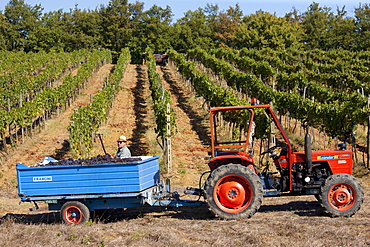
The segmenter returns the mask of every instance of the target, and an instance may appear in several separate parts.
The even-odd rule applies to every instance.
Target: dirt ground
[[[330,218],[324,214],[319,204],[313,196],[287,197],[274,197],[264,198],[261,208],[252,218],[232,221],[219,220],[213,217],[206,206],[183,208],[146,208],[122,210],[112,210],[106,213],[96,222],[89,224],[72,227],[61,224],[58,213],[48,212],[43,204],[39,211],[31,212],[27,209],[33,205],[25,203],[18,205],[19,200],[16,194],[15,162],[30,165],[41,161],[42,157],[51,156],[60,159],[72,157],[69,148],[67,127],[69,123],[69,117],[77,106],[88,104],[91,97],[100,90],[104,78],[114,66],[109,64],[102,67],[94,74],[84,90],[70,108],[48,121],[45,128],[31,139],[27,140],[9,155],[7,161],[1,166],[0,215],[0,244],[5,246],[11,242],[15,247],[26,241],[34,246],[176,246],[185,244],[189,246],[263,246],[267,245],[280,246],[370,246],[370,204],[368,200],[370,191],[369,175],[364,172],[358,177],[362,183],[365,193],[365,200],[359,212],[351,218]],[[204,159],[209,149],[208,124],[207,113],[204,109],[202,100],[193,95],[174,67],[170,66],[156,68],[165,86],[171,93],[171,107],[176,111],[177,131],[172,138],[172,148],[173,160],[171,171],[162,175],[171,177],[173,187],[181,193],[185,186],[197,186],[200,175],[208,169]],[[116,97],[108,118],[98,131],[103,137],[106,150],[111,154],[116,153],[116,139],[121,135],[127,135],[128,145],[133,155],[162,155],[162,151],[158,146],[154,132],[155,122],[146,70],[146,66],[130,64],[126,70],[121,85],[122,89]],[[104,152],[97,138],[91,157]]]

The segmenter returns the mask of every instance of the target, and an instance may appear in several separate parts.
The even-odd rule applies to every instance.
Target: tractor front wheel
[[[87,206],[84,204],[80,202],[76,201],[69,201],[71,202],[67,202],[62,206],[61,213],[61,217],[65,223],[71,225],[75,225],[87,222],[89,220],[90,216],[90,212]]]
[[[356,213],[360,208],[363,202],[364,196],[363,190],[361,185],[357,179],[350,175],[342,173],[337,173],[339,174],[334,174],[327,178],[323,186],[321,187],[320,200],[321,205],[330,216],[335,217],[349,217]]]
[[[211,211],[218,217],[225,219],[229,219],[248,218],[255,214],[260,207],[263,195],[263,187],[260,178],[250,169],[239,164],[229,164],[218,167],[212,172],[205,183],[205,198]]]

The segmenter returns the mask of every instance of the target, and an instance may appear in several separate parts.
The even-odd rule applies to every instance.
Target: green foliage
[[[235,8],[231,7],[226,11],[228,12],[221,12],[219,15],[217,24],[215,26],[215,32],[214,36],[215,40],[219,45],[221,47],[228,47],[232,46],[233,41],[235,38],[235,33],[237,30],[241,21],[243,15],[238,4],[236,4]]]
[[[115,52],[120,53],[123,48],[127,47],[131,47],[129,44],[132,38],[137,37],[137,33],[136,35],[135,32],[142,32],[141,20],[143,13],[144,4],[140,2],[137,2],[133,4],[130,3],[126,0],[111,0],[108,4],[108,6],[100,6],[99,14],[102,19],[102,31],[99,33],[103,41],[102,46]]]
[[[269,131],[268,131],[271,125],[272,120],[267,118],[267,117],[263,110],[259,109],[256,109],[255,114],[255,122],[257,123],[255,127],[255,135],[254,133],[255,138],[259,139],[266,138]]]
[[[97,64],[104,60],[110,61],[110,51],[98,51],[90,52],[86,50],[81,50],[71,53],[52,53],[48,54],[42,53],[37,54],[18,52],[15,53],[7,52],[8,58],[3,64],[0,80],[0,84],[4,90],[0,94],[0,104],[2,108],[0,110],[0,130],[3,134],[9,126],[13,126],[18,129],[18,128],[31,126],[34,120],[40,118],[46,113],[64,106],[70,97],[75,95],[91,75]],[[76,76],[66,75],[61,85],[53,85],[53,81],[57,79],[67,70],[74,67],[82,62],[82,64]]]
[[[255,50],[239,52],[234,51],[224,52],[219,49],[214,52],[218,55],[224,55],[222,60],[200,49],[189,51],[189,57],[197,59],[226,80],[229,86],[234,88],[239,91],[246,93],[250,97],[256,97],[263,103],[268,103],[273,102],[275,107],[284,114],[289,112],[290,116],[307,123],[317,128],[324,128],[328,134],[335,136],[348,137],[356,125],[367,121],[367,116],[366,112],[370,112],[367,106],[367,99],[360,92],[366,92],[365,95],[368,95],[368,87],[364,84],[349,83],[339,80],[332,87],[339,91],[335,92],[329,87],[325,87],[325,77],[316,82],[312,81],[304,80],[306,73],[310,75],[314,74],[319,75],[316,68],[308,62],[308,67],[312,67],[314,71],[304,66],[305,61],[300,61],[299,67],[284,67],[285,63],[279,61],[279,59],[271,59],[282,54],[278,51],[268,50]],[[331,70],[337,67],[336,61],[339,57],[349,65],[340,67],[347,70],[346,75],[353,75],[361,68],[360,64],[368,63],[368,57],[367,52],[351,53],[346,52],[340,53],[317,51],[319,52],[302,52],[290,50],[297,55],[296,59],[306,59],[310,57],[326,66],[331,66]],[[303,77],[296,79],[297,86],[293,86],[288,90],[286,90],[289,85],[294,85],[294,81],[290,84],[279,84],[275,85],[278,90],[274,90],[269,82],[269,79],[279,78],[280,74],[278,71],[281,71],[283,78],[289,70],[295,73],[295,68]],[[267,68],[273,68],[278,65],[279,69],[273,69],[271,76],[263,79],[263,71]],[[312,98],[302,97],[300,90],[304,85],[306,94],[312,96]],[[234,69],[235,64],[245,71],[241,72]],[[258,66],[258,63],[264,64],[267,61],[273,61],[265,66]],[[247,57],[239,56],[249,52],[251,53]],[[353,61],[350,57],[356,61],[357,66],[352,65]],[[234,63],[234,66],[224,60],[225,59]],[[246,58],[248,66],[242,62]],[[332,61],[333,65],[328,65],[328,61]],[[284,71],[280,68],[290,68]],[[286,49],[283,56],[290,57],[286,55]],[[334,60],[330,59],[333,57],[337,58]],[[349,68],[354,67],[353,71]],[[358,58],[366,58],[363,60]],[[206,98],[210,98],[207,94]]]
[[[170,94],[164,87],[161,80],[159,75],[156,71],[156,62],[151,49],[147,47],[146,51],[147,57],[148,72],[148,76],[150,84],[151,95],[153,100],[153,107],[156,118],[156,127],[155,131],[158,136],[162,138],[162,142],[166,138],[169,133],[167,133],[167,105],[170,104]],[[176,126],[175,113],[171,107],[170,112],[171,133],[173,134],[175,132]]]
[[[5,16],[0,12],[0,51],[3,50],[10,50],[12,49],[12,45],[10,37],[12,26],[7,20]]]
[[[163,53],[169,49],[174,49],[185,54],[189,49],[200,47],[207,50],[219,47],[237,49],[247,48],[260,49],[266,48],[279,49],[297,48],[306,50],[315,49],[329,50],[338,48],[359,51],[369,49],[369,13],[370,9],[369,4],[364,4],[354,9],[355,17],[349,17],[344,7],[333,12],[331,8],[323,7],[314,2],[301,14],[295,9],[284,17],[280,17],[261,10],[249,15],[243,15],[239,5],[231,6],[225,10],[220,11],[217,5],[208,4],[203,8],[199,8],[193,11],[184,9],[184,16],[175,21],[170,6],[162,7],[155,5],[151,6],[144,11],[144,2],[130,3],[126,0],[110,0],[106,6],[102,5],[94,10],[81,10],[76,6],[67,12],[59,10],[44,13],[41,5],[30,6],[22,0],[10,0],[6,6],[4,13],[0,13],[0,50],[22,50],[28,52],[51,51],[105,48],[111,50],[113,55],[117,54],[117,59],[122,48],[129,47],[132,55],[141,54],[146,47],[152,48],[155,53]],[[140,62],[140,56],[133,56],[131,61]]]
[[[165,53],[167,49],[171,48],[171,40],[168,35],[168,31],[171,20],[172,15],[170,7],[168,5],[165,9],[154,5],[148,10],[144,13],[142,19],[143,25],[143,29],[138,35],[138,36],[142,43],[138,45],[143,45],[140,47],[149,47],[153,49],[155,53],[161,53],[161,54]]]
[[[146,47],[159,54],[171,50],[170,56],[177,64],[182,73],[191,81],[198,95],[202,95],[211,106],[244,104],[231,91],[214,84],[207,74],[195,69],[195,64],[179,53],[188,53],[190,58],[199,60],[228,82],[228,86],[266,103],[272,102],[278,110],[316,127],[325,129],[332,135],[348,135],[357,123],[365,122],[369,110],[364,96],[370,95],[369,55],[370,35],[370,4],[363,4],[354,10],[355,17],[348,17],[344,7],[335,11],[314,2],[301,14],[295,9],[282,18],[261,10],[245,17],[237,5],[221,12],[217,5],[208,4],[193,11],[187,11],[183,17],[173,23],[170,5],[164,8],[154,5],[144,11],[144,2],[130,3],[126,0],[110,0],[107,6],[102,5],[96,10],[82,10],[76,7],[65,13],[61,10],[44,13],[41,5],[30,6],[23,0],[10,0],[0,18],[0,51],[14,51],[0,53],[0,106],[0,130],[3,134],[9,126],[26,127],[49,111],[64,106],[83,85],[97,64],[112,57],[119,60],[123,48],[130,50],[133,62],[138,62]],[[118,88],[108,84],[104,96],[96,96],[95,103],[78,111],[76,119],[92,120],[88,127],[84,121],[77,129],[81,128],[81,135],[71,134],[74,149],[81,155],[89,152],[91,133],[104,121],[111,97]],[[169,94],[161,92],[153,64],[149,62],[149,71],[158,117],[166,110],[158,102],[160,97],[169,101]],[[64,70],[82,64],[77,76],[66,76],[62,85],[53,85]],[[165,118],[157,117],[157,132],[162,138],[166,135],[164,127]],[[111,81],[117,82],[122,75],[118,73]],[[232,122],[236,116],[224,116]]]
[[[350,35],[349,37],[353,38],[348,42],[353,45],[350,48],[353,50],[368,50],[370,45],[370,41],[369,37],[370,33],[370,4],[366,3],[355,9],[355,16],[356,20],[355,23],[355,28],[350,29],[347,33],[347,37]],[[351,32],[353,30],[356,32]],[[348,27],[344,27],[342,28],[346,28]],[[342,37],[343,35],[339,36]]]
[[[70,240],[72,240],[78,237],[76,236],[78,235],[72,234],[70,234],[69,237]]]
[[[93,134],[100,126],[107,117],[108,112],[112,104],[115,95],[120,89],[119,83],[123,76],[123,72],[130,60],[130,53],[127,47],[126,49],[123,49],[114,70],[105,81],[105,87],[95,95],[92,102],[85,106],[79,108],[71,115],[71,123],[68,127],[72,149],[78,156],[87,157],[92,148],[93,139],[92,141]]]
[[[213,41],[213,32],[211,26],[208,22],[206,14],[203,9],[200,8],[194,11],[187,11],[184,17],[179,19],[173,26],[169,31],[170,33],[169,37],[173,37],[172,46],[175,50],[179,52],[186,53],[188,49],[193,49],[199,46],[204,49],[208,49],[216,47]]]
[[[207,74],[200,71],[196,69],[196,65],[192,62],[185,59],[184,55],[180,54],[173,50],[171,50],[169,54],[172,59],[177,65],[178,68],[181,72],[184,77],[191,81],[192,85],[195,90],[196,94],[203,97],[207,101],[211,107],[222,106],[230,106],[245,105],[248,103],[244,100],[239,100],[238,98],[232,90],[228,90],[221,86],[214,84]],[[248,118],[248,115],[235,115],[234,112],[225,112],[224,115],[224,120],[231,122],[238,123],[245,123]],[[189,54],[191,57],[191,52]]]
[[[254,14],[244,17],[243,21],[236,31],[232,47],[239,49],[244,48],[251,48],[260,49],[264,48],[281,49],[293,47],[297,48],[301,46],[300,42],[302,35],[302,28],[298,22],[290,22],[284,18],[279,18],[267,12],[259,11]]]
[[[12,45],[12,49],[16,50],[20,50],[24,48],[28,51],[25,46],[26,41],[27,43],[28,36],[33,29],[40,25],[39,20],[43,10],[40,5],[31,6],[27,4],[22,0],[10,0],[8,4],[5,7],[4,14],[7,20],[13,27],[9,30],[9,36]]]

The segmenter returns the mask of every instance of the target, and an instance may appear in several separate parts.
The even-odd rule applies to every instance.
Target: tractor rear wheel
[[[218,217],[225,219],[229,219],[248,218],[255,214],[261,205],[263,196],[263,187],[260,178],[250,169],[239,164],[227,164],[219,167],[212,171],[205,184],[205,198],[211,211]]]
[[[342,173],[337,173],[339,174],[334,174],[327,178],[323,186],[321,187],[320,200],[321,205],[330,216],[335,217],[349,217],[356,213],[360,208],[363,202],[364,196],[363,190],[361,185],[357,179],[350,175]]]
[[[80,202],[76,201],[69,201],[71,202],[67,202],[62,206],[61,211],[61,217],[65,223],[71,225],[75,225],[87,222],[89,220],[90,216],[90,212],[87,206],[84,204]]]

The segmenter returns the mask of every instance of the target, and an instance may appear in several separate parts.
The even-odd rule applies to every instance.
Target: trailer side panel
[[[159,166],[158,162],[159,156],[145,156],[142,161],[126,163],[101,164],[97,165],[59,166],[33,167],[28,167],[21,164],[17,164],[18,189],[18,194],[22,197],[66,195],[93,194],[118,193],[124,193],[139,192],[151,187],[159,183]]]

